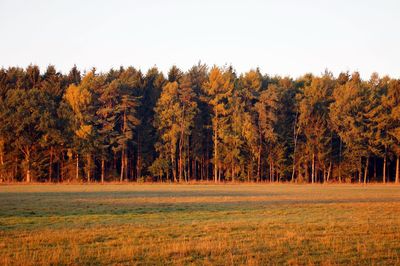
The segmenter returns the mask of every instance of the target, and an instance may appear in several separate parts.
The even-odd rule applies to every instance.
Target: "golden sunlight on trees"
[[[54,66],[49,66],[42,74],[37,66],[31,65],[25,69],[14,67],[0,69],[0,181],[49,181],[54,182],[73,181],[77,182],[136,181],[185,182],[196,181],[233,182],[278,182],[317,183],[340,182],[400,182],[400,81],[389,77],[379,77],[375,72],[369,80],[362,80],[359,73],[342,73],[336,77],[327,71],[319,76],[309,74],[296,78],[262,75],[258,69],[239,74],[230,66],[221,67],[198,64],[185,72],[174,65],[165,77],[156,67],[144,74],[133,67],[114,69],[100,74],[94,69],[82,75],[75,65],[68,74],[59,73]]]

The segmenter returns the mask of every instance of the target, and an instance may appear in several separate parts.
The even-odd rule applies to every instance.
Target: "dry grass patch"
[[[169,186],[164,185],[124,186],[113,185],[99,186],[55,186],[14,186],[0,187],[0,265],[100,265],[114,264],[125,265],[188,265],[257,265],[276,264],[299,265],[400,264],[400,188],[392,186],[352,186],[238,185],[212,186],[207,185]]]

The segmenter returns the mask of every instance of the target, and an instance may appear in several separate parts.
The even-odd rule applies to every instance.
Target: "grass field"
[[[356,185],[191,185],[22,185],[0,186],[0,265],[95,265],[110,264],[129,265],[133,264],[146,265],[186,264],[203,265],[262,265],[271,264],[306,265],[367,264],[400,265],[400,187],[375,185],[365,187]]]

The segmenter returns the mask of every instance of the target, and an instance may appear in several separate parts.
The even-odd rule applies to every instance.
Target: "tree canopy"
[[[51,65],[43,72],[33,64],[26,68],[14,67],[0,69],[0,181],[53,182],[156,181],[167,182],[211,181],[216,182],[308,182],[312,183],[335,182],[400,182],[400,80],[373,74],[369,80],[362,80],[359,73],[342,73],[335,77],[328,70],[318,76],[307,74],[296,79],[290,77],[270,76],[254,69],[242,74],[238,73],[230,66],[210,68],[200,63],[185,72],[173,65],[165,77],[156,67],[144,73],[133,67],[113,69],[102,74],[93,69],[82,74],[75,65],[66,75]]]

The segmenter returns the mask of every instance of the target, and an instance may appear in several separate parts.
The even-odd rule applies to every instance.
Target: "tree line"
[[[328,71],[318,76],[307,74],[296,79],[263,74],[257,69],[239,75],[231,66],[210,67],[200,63],[185,72],[173,65],[166,76],[155,67],[144,73],[133,67],[114,69],[101,74],[94,69],[83,74],[75,66],[65,75],[50,64],[42,74],[38,66],[1,68],[0,73],[0,180],[8,182],[20,181],[53,182],[77,181],[82,182],[132,181],[186,182],[190,181],[307,182],[312,183],[335,182],[399,182],[400,152],[400,80],[372,74],[369,80],[362,80],[359,73],[342,72],[336,78]]]

